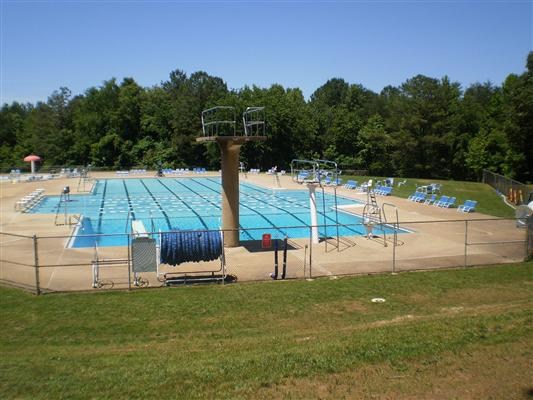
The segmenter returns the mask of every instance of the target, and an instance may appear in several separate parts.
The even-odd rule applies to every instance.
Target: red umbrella
[[[25,162],[30,162],[41,161],[41,158],[39,156],[31,154],[31,155],[26,156],[24,159]]]
[[[41,159],[40,157],[36,155],[31,154],[27,156],[24,159],[25,162],[31,162],[31,173],[34,174],[35,172],[35,162],[41,161]]]

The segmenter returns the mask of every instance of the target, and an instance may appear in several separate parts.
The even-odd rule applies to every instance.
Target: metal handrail
[[[209,137],[218,135],[218,128],[221,124],[233,126],[233,136],[236,136],[236,119],[235,108],[232,106],[216,106],[202,111],[201,116],[202,130],[203,136]],[[210,115],[216,116],[216,112],[220,110],[233,110],[233,120],[222,119],[218,120],[217,119],[209,120]],[[209,127],[214,127],[217,129],[205,129]]]
[[[251,133],[248,128],[257,127],[257,134],[259,134],[260,127],[262,127],[262,135],[266,134],[265,133],[265,120],[264,111],[265,107],[261,106],[254,106],[250,107],[247,107],[245,111],[243,112],[242,117],[245,136],[249,136],[250,132]],[[246,119],[254,114],[259,114],[259,117],[263,118],[255,120]]]
[[[392,273],[395,273],[396,256],[397,236],[397,232],[399,228],[399,217],[398,210],[397,206],[394,205],[390,203],[382,203],[382,213],[386,224],[388,224],[385,210],[385,206],[391,207],[395,210],[396,220],[394,223],[393,227],[394,231],[393,236],[393,260]],[[384,239],[386,243],[386,236],[384,236]]]

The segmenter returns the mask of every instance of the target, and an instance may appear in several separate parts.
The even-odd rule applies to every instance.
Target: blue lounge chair
[[[455,205],[456,197],[450,197],[448,201],[441,205],[441,207],[446,208],[454,207]]]
[[[345,188],[350,189],[356,189],[357,185],[357,181],[349,180],[348,180],[344,186]]]
[[[469,213],[467,212],[475,211],[475,208],[477,204],[477,201],[467,200],[466,200],[464,204],[458,206],[457,211],[460,212],[464,212]]]
[[[436,199],[437,195],[436,194],[432,194],[430,198],[427,198],[424,202],[425,205],[430,205],[434,203]]]
[[[389,195],[392,193],[392,187],[378,185],[374,190],[374,192],[380,195],[388,196]]]
[[[421,202],[425,201],[426,197],[426,194],[425,193],[421,193],[420,196],[419,196],[413,200],[413,201],[421,203]]]
[[[416,192],[409,196],[408,199],[408,200],[415,201],[415,199],[419,198],[421,195],[425,195],[422,192],[418,191],[416,191]]]
[[[424,200],[426,195],[422,192],[418,191],[412,195],[408,197],[408,201],[409,200],[416,202],[419,202],[420,200]]]
[[[449,201],[449,197],[444,195],[437,201],[435,201],[433,205],[436,206],[441,207],[441,206]]]
[[[309,177],[309,172],[307,171],[300,171],[298,175],[298,180],[304,180]],[[257,173],[255,171],[255,169],[253,173]]]

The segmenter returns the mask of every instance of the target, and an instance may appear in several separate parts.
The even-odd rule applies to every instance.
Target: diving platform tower
[[[236,125],[236,112],[234,107],[228,106],[218,106],[202,111],[201,115],[203,136],[197,138],[197,142],[217,142],[221,151],[222,188],[222,227],[224,231],[224,246],[229,247],[239,247],[239,235],[240,231],[239,216],[239,159],[241,146],[246,143],[266,140],[264,107],[247,107],[242,116],[244,128],[243,133],[237,134]]]

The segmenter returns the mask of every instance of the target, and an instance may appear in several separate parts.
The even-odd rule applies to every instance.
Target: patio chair
[[[382,195],[387,196],[392,194],[393,187],[391,186],[387,186],[389,187],[384,187],[382,191]]]
[[[426,198],[426,194],[424,193],[420,193],[420,195],[412,201],[420,203],[424,201],[425,201]]]
[[[358,181],[349,180],[344,184],[344,188],[349,189],[356,189]]]
[[[439,200],[435,201],[433,204],[434,206],[441,207],[441,206],[449,201],[449,197],[444,195],[442,196],[441,196]]]
[[[454,207],[455,205],[456,197],[452,197],[447,200],[449,201],[447,201],[441,205],[441,207],[446,208]]]
[[[475,210],[475,208],[477,204],[477,201],[467,200],[466,200],[464,204],[458,206],[457,211],[459,212],[463,212],[467,213],[472,211],[473,213]]]
[[[372,179],[368,180],[368,181],[361,184],[358,189],[363,192],[367,192],[368,191],[372,188],[373,182],[373,180]]]
[[[425,205],[430,205],[434,203],[437,197],[437,195],[436,194],[432,194],[430,198],[427,198],[424,202]]]
[[[425,194],[423,192],[417,191],[408,197],[408,200],[413,201],[417,201],[415,200],[421,197],[421,196],[425,196]]]

